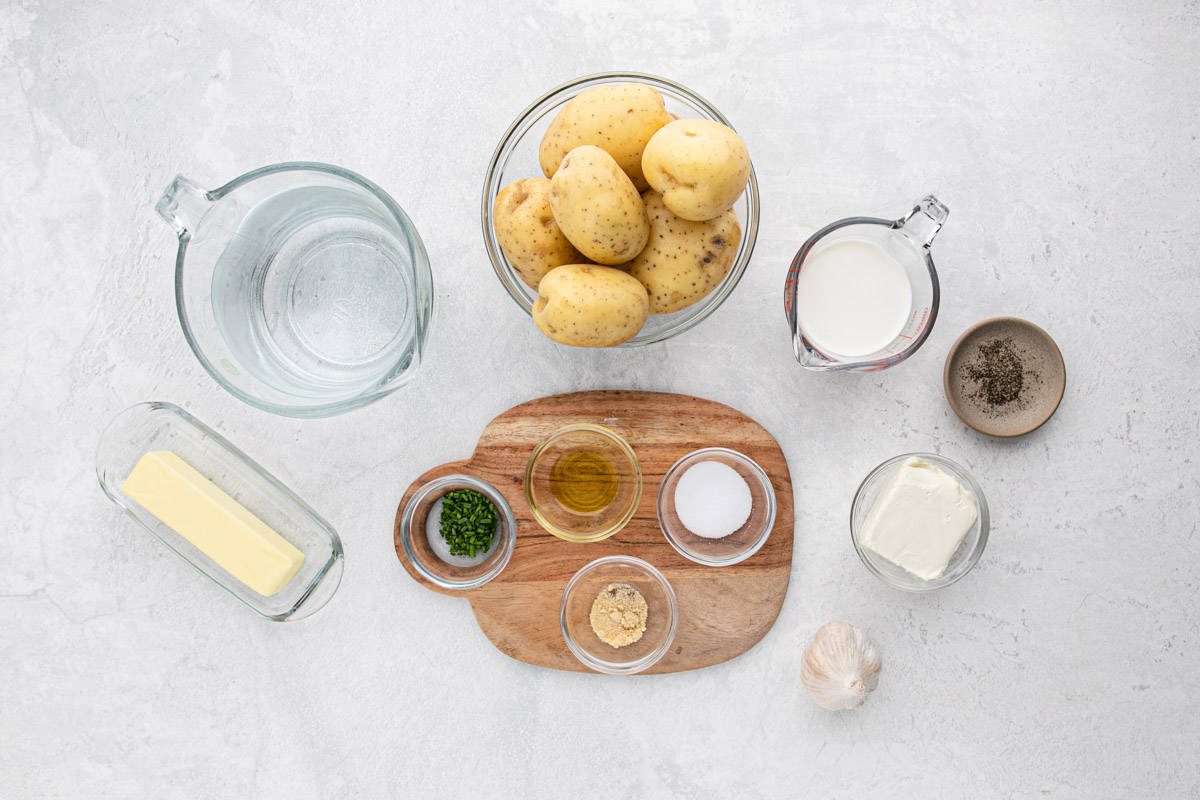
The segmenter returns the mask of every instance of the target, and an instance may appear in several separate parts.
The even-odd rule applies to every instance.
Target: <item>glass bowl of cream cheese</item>
[[[912,592],[932,591],[955,583],[973,569],[986,547],[989,530],[989,510],[982,488],[965,468],[947,458],[929,453],[907,453],[891,458],[874,468],[861,483],[852,502],[850,525],[853,545],[864,565],[878,578],[897,589]]]

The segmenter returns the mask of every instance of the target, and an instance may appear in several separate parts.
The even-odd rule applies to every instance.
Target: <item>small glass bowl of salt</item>
[[[660,527],[671,546],[687,559],[708,566],[727,566],[746,560],[764,545],[774,525],[776,514],[776,499],[769,476],[755,461],[736,451],[719,446],[694,451],[681,458],[669,469],[659,487],[657,498],[657,514]]]

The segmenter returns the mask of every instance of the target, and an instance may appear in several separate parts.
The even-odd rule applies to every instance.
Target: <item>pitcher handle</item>
[[[929,249],[948,216],[948,208],[932,195],[927,195],[916,203],[909,215],[895,222],[894,227],[919,247]]]
[[[180,238],[189,238],[211,206],[212,202],[208,192],[184,176],[179,173],[173,180],[155,206],[157,213],[173,227]]]

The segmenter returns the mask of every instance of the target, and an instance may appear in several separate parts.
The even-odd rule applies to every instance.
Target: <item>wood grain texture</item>
[[[573,671],[588,671],[567,650],[559,629],[558,614],[563,586],[578,569],[597,557],[620,554],[638,556],[659,568],[673,585],[680,607],[679,629],[670,651],[647,674],[683,671],[722,663],[750,649],[772,627],[784,600],[790,576],[794,518],[791,481],[785,458],[775,439],[753,419],[723,404],[684,395],[629,391],[590,391],[544,397],[509,409],[486,426],[470,459],[441,465],[425,472],[407,488],[397,511],[394,533],[395,551],[409,574],[432,591],[461,595],[470,601],[479,627],[501,652],[528,664]],[[778,505],[775,525],[763,549],[742,563],[722,568],[706,567],[687,560],[671,548],[660,531],[655,512],[657,487],[671,464],[694,449],[724,445],[754,458],[771,478]],[[599,423],[622,435],[635,451],[643,473],[643,493],[634,517],[624,529],[602,542],[579,544],[563,541],[545,531],[535,522],[524,498],[523,480],[526,463],[536,445],[560,426],[579,422]],[[424,581],[405,558],[399,537],[401,512],[416,489],[431,479],[454,473],[468,474],[492,483],[509,501],[517,521],[517,537],[511,562],[500,576],[479,589],[463,592],[442,589]]]

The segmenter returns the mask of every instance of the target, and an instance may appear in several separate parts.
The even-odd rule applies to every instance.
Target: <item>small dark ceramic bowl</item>
[[[950,349],[944,367],[944,389],[950,407],[965,424],[977,431],[994,437],[1009,438],[1024,435],[1042,426],[1057,410],[1065,390],[1065,366],[1060,350],[1049,334],[1031,322],[1012,317],[998,317],[978,323],[963,333]],[[983,344],[1007,337],[1022,358],[1024,387],[1018,399],[1000,406],[990,406],[978,396],[979,386],[967,373],[967,367]]]

